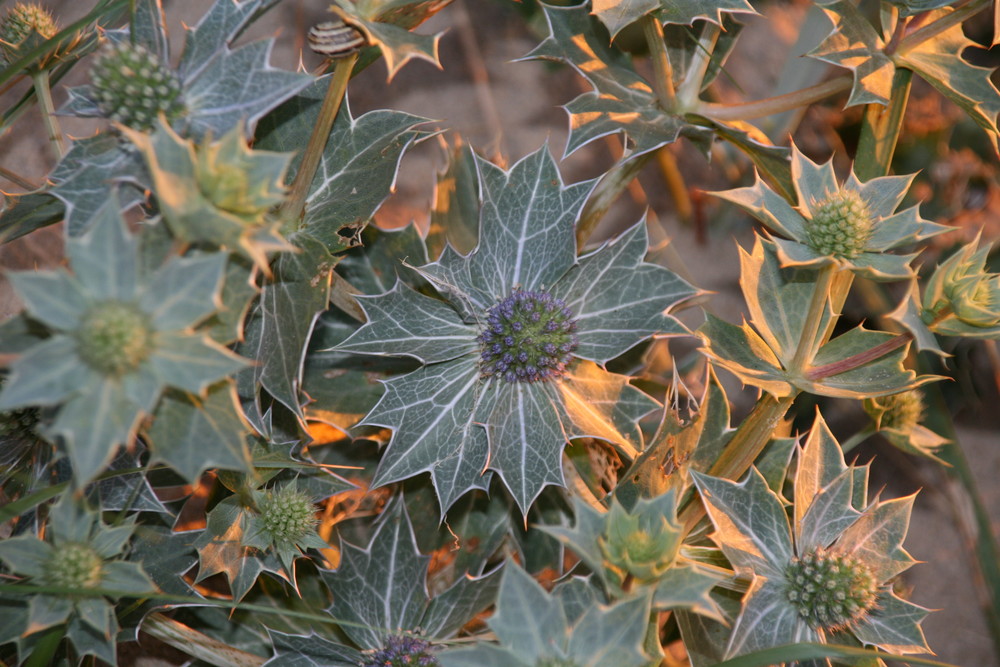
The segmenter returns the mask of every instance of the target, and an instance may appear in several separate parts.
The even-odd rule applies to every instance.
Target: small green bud
[[[207,141],[196,148],[195,179],[202,194],[216,207],[233,215],[247,223],[259,223],[269,209],[282,202],[285,194],[280,181],[288,156],[277,153],[250,150],[239,129],[226,134],[217,142]]]
[[[921,391],[916,390],[911,390],[891,395],[866,399],[863,403],[864,410],[873,420],[879,430],[894,430],[904,433],[909,433],[919,424],[923,416],[924,408]]]
[[[154,334],[148,315],[133,304],[117,301],[105,301],[93,304],[84,315],[76,335],[78,352],[83,361],[95,370],[106,376],[120,376],[136,370],[149,356],[153,350]]]
[[[74,589],[89,589],[98,587],[101,582],[103,571],[103,560],[94,548],[86,544],[78,543],[68,543],[57,546],[46,564],[45,573],[46,584]]]
[[[625,511],[619,503],[613,503],[606,518],[607,529],[598,542],[605,560],[605,566],[622,581],[627,574],[642,582],[656,581],[674,562],[681,544],[681,532],[679,526],[673,524],[663,515],[652,512],[631,514]]]
[[[840,190],[816,206],[812,213],[812,219],[807,221],[807,232],[808,244],[819,254],[848,259],[853,259],[863,252],[871,235],[873,221],[867,204],[855,190]]]
[[[978,248],[979,238],[963,247],[938,266],[927,283],[923,299],[924,320],[933,326],[937,323],[947,324],[948,315],[969,327],[990,328],[1000,325],[1000,274],[987,272],[986,267],[989,251],[988,247]]]
[[[176,117],[185,110],[181,98],[181,84],[175,73],[144,46],[127,43],[108,44],[102,48],[91,70],[93,85],[93,94],[100,109],[110,119],[137,130],[144,131],[151,129],[159,113],[164,112],[169,120]]]
[[[817,549],[798,558],[794,558],[786,570],[786,598],[796,609],[801,617],[816,629],[835,630],[846,627],[860,620],[875,604],[877,596],[877,585],[873,573],[861,560],[849,555]]]
[[[9,9],[0,21],[0,40],[3,44],[0,52],[4,56],[0,60],[13,60],[18,57],[19,47],[33,35],[37,35],[43,40],[51,39],[58,31],[58,27],[51,13],[37,4],[18,2],[13,8]]]
[[[275,544],[293,544],[304,538],[317,524],[314,503],[308,495],[291,485],[287,485],[276,490],[272,489],[266,492],[260,506],[264,529]]]

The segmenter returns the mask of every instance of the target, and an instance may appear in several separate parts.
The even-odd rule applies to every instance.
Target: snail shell
[[[308,31],[308,42],[311,50],[320,55],[330,58],[335,58],[345,56],[365,46],[367,41],[363,33],[355,27],[348,25],[340,20],[320,22]]]

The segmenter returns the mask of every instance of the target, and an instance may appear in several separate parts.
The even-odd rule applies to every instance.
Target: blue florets
[[[408,636],[390,636],[386,641],[384,647],[374,652],[361,663],[361,667],[436,667],[440,664],[432,652],[433,647],[430,642],[416,637]]]
[[[561,299],[555,298],[545,291],[524,291],[516,287],[511,294],[488,310],[486,315],[485,330],[478,336],[482,347],[481,368],[484,376],[501,378],[507,382],[533,382],[557,378],[563,374],[579,342],[576,333],[577,325],[572,312]]]

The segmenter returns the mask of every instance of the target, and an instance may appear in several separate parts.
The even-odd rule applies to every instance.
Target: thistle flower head
[[[509,295],[486,311],[486,329],[478,336],[482,347],[481,358],[481,369],[484,376],[502,378],[506,383],[533,382],[557,378],[563,374],[578,344],[577,325],[572,312],[561,299],[554,298],[545,290],[525,291],[515,288]]]
[[[924,406],[921,392],[916,389],[876,398],[866,399],[863,404],[865,410],[874,421],[880,430],[894,430],[904,433],[912,431],[921,421],[924,411]]]
[[[47,584],[73,589],[87,589],[99,587],[102,579],[103,565],[103,559],[93,547],[87,544],[74,542],[61,545],[58,549],[53,550],[50,557],[45,565],[45,579]]]
[[[807,221],[806,227],[808,243],[817,253],[847,259],[853,259],[863,252],[872,232],[872,218],[867,204],[856,190],[844,190],[835,192],[813,208],[811,220]]]
[[[903,280],[914,275],[910,264],[914,255],[895,254],[888,251],[946,232],[950,228],[922,219],[915,207],[897,211],[914,176],[890,176],[873,178],[862,183],[853,171],[844,182],[839,181],[831,163],[815,164],[793,146],[791,164],[796,206],[774,191],[759,178],[753,186],[716,193],[719,197],[730,201],[759,220],[772,232],[782,266],[810,268],[833,264],[874,280]]]
[[[804,620],[814,628],[832,631],[848,626],[860,619],[875,606],[878,589],[874,575],[865,563],[854,557],[818,548],[799,557],[793,558],[786,568],[786,596]]]
[[[82,317],[80,327],[75,333],[80,358],[93,369],[106,376],[118,376],[135,371],[153,353],[154,333],[149,321],[149,316],[134,304],[114,300],[94,302]]]
[[[287,485],[277,489],[273,489],[265,492],[260,507],[264,528],[276,544],[293,544],[303,539],[317,525],[316,509],[312,500],[305,492],[299,490],[293,485]]]
[[[366,656],[360,667],[436,667],[440,664],[433,652],[435,647],[429,642],[417,637],[407,635],[401,636],[394,635],[387,638],[383,647]]]
[[[181,84],[176,74],[165,65],[157,56],[141,45],[124,42],[116,44],[108,44],[102,48],[91,70],[91,76],[94,86],[93,94],[100,109],[110,119],[142,132],[152,128],[159,113],[164,112],[169,120],[180,114],[184,108],[181,98]]]
[[[3,43],[4,49],[12,53],[17,51],[17,47],[32,35],[36,33],[44,39],[51,39],[58,31],[58,27],[51,13],[38,4],[18,2],[15,6],[9,9],[0,21],[0,39]]]

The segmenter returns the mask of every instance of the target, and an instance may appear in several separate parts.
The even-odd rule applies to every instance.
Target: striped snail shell
[[[320,55],[330,58],[336,58],[348,55],[366,45],[367,41],[363,33],[355,27],[348,25],[339,19],[331,21],[325,21],[315,25],[308,31],[308,42],[311,50]]]

